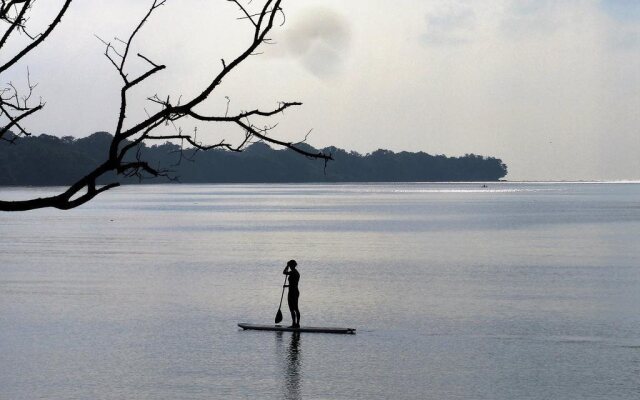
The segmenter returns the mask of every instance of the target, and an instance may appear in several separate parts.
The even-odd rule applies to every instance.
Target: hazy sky
[[[332,145],[365,153],[379,148],[457,155],[472,153],[501,157],[509,166],[508,179],[640,179],[640,0],[393,0],[284,0],[287,22],[273,34],[278,43],[251,59],[224,82],[216,97],[200,109],[203,113],[223,113],[228,95],[233,110],[275,106],[279,100],[301,100],[305,105],[280,117],[279,136],[287,138],[302,138],[313,128],[309,143],[317,147]],[[57,32],[37,51],[3,78],[23,83],[27,64],[47,107],[27,124],[36,133],[83,136],[98,130],[113,131],[117,114],[119,83],[117,74],[101,54],[105,48],[93,35],[109,38],[126,35],[151,0],[77,0]],[[145,27],[135,50],[168,67],[136,92],[140,99],[129,114],[130,124],[144,115],[145,95],[193,95],[220,66],[220,58],[230,59],[242,49],[252,31],[246,21],[236,21],[237,9],[225,0],[169,0]],[[237,139],[237,133],[227,127],[198,124],[198,131],[216,141],[222,134]],[[134,60],[131,70],[133,76],[144,64]]]

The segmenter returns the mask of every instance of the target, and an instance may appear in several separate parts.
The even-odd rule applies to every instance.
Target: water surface
[[[550,184],[494,183],[483,189],[480,184],[139,186],[116,189],[78,209],[66,212],[50,210],[0,215],[0,399],[210,399],[214,398],[333,399],[638,399],[640,389],[640,184]],[[357,336],[310,334],[299,335],[238,331],[236,322],[270,323],[277,312],[284,263],[295,257],[302,275],[300,304],[303,324],[356,327]],[[0,190],[3,199],[29,197],[52,189],[4,189]]]

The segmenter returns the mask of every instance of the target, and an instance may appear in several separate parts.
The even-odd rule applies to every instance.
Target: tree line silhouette
[[[469,154],[459,157],[449,157],[442,155],[432,155],[422,152],[394,152],[387,150],[378,150],[365,155],[332,147],[316,149],[304,143],[297,146],[312,154],[330,154],[334,160],[325,164],[306,157],[288,148],[277,150],[262,142],[253,143],[242,152],[235,152],[222,149],[216,149],[204,152],[192,147],[182,148],[179,144],[167,143],[155,145],[138,144],[138,151],[130,158],[142,157],[154,168],[168,171],[167,175],[150,179],[138,176],[118,176],[114,173],[106,174],[98,179],[99,184],[116,181],[120,183],[160,183],[176,179],[184,183],[292,183],[315,182],[396,182],[443,181],[496,181],[507,175],[507,166],[498,158]],[[99,132],[85,138],[59,137],[46,135],[22,137],[15,145],[0,142],[0,186],[46,186],[69,185],[84,176],[102,161],[114,137],[108,133]]]

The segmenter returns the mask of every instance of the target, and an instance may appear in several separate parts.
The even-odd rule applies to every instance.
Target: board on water
[[[276,331],[285,332],[297,332],[320,333],[345,334],[355,334],[357,329],[353,328],[329,327],[307,327],[293,328],[281,325],[263,325],[244,323],[238,323],[238,326],[244,330]]]

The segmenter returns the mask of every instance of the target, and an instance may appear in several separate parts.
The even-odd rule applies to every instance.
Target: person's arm
[[[289,268],[288,264],[283,271],[283,274],[288,275],[290,274]]]

